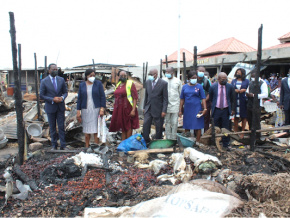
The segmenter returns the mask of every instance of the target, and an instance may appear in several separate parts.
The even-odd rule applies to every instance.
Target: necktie
[[[152,83],[152,89],[154,89],[155,85],[156,82],[154,80]]]
[[[57,91],[56,80],[55,82],[55,77],[53,77],[52,80],[53,80],[53,84],[55,91]]]
[[[224,107],[224,98],[223,87],[225,86],[221,86],[220,97],[220,109],[223,109]]]

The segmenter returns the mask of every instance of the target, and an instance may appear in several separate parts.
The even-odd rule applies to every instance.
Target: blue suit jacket
[[[67,96],[67,88],[64,80],[62,77],[56,76],[57,87],[57,91],[55,91],[54,87],[51,80],[49,76],[46,77],[46,78],[41,81],[40,90],[40,98],[44,100],[45,100],[45,109],[46,113],[54,113],[58,110],[63,111],[65,110],[65,105],[64,101],[60,103],[57,103],[53,102],[53,98],[56,97],[63,97],[64,100]]]
[[[106,108],[106,100],[104,91],[103,86],[101,82],[97,80],[95,80],[93,84],[92,91],[93,103],[94,101],[95,108],[102,107]],[[77,105],[77,110],[86,109],[87,107],[87,89],[86,82],[82,82],[79,87]]]
[[[228,105],[228,110],[230,115],[233,112],[231,111],[235,111],[236,107],[235,96],[235,92],[234,88],[231,84],[227,83],[226,86],[226,97]],[[216,82],[210,87],[209,94],[209,98],[212,103],[212,114],[213,116],[216,107],[218,94],[218,82]]]
[[[280,91],[280,105],[283,105],[284,106],[284,110],[289,110],[290,108],[290,89],[288,83],[288,78],[286,78],[282,80]]]

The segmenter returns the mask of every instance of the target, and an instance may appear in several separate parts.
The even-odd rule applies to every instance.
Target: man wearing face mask
[[[290,125],[290,70],[289,68],[288,77],[283,79],[281,84],[280,95],[280,105],[279,105],[281,109],[284,109],[285,117],[285,125]],[[289,133],[289,130],[288,131]]]
[[[178,124],[178,118],[179,106],[180,102],[179,97],[181,93],[182,87],[182,83],[179,79],[174,76],[174,71],[173,67],[168,67],[166,70],[165,76],[164,80],[168,83],[168,103],[167,112],[165,118],[165,131],[166,139],[169,139],[176,140],[176,136]]]
[[[222,72],[218,74],[218,82],[214,84],[210,87],[209,94],[209,98],[212,104],[212,118],[213,116],[215,126],[219,127],[220,128],[225,128],[229,130],[230,124],[229,116],[234,114],[236,106],[235,105],[235,92],[234,88],[231,84],[227,83],[227,74],[223,72]],[[229,141],[230,141],[229,137],[224,136],[222,139],[223,146],[225,150],[230,150],[229,147]]]
[[[45,112],[47,113],[50,130],[51,141],[53,150],[56,150],[58,146],[57,142],[56,121],[58,125],[58,134],[61,145],[59,149],[64,150],[66,146],[65,137],[64,123],[65,119],[65,105],[64,101],[67,96],[67,88],[64,79],[61,77],[57,76],[58,72],[57,64],[50,64],[48,67],[49,76],[42,80],[40,87],[40,98],[45,100]]]
[[[144,108],[143,113],[144,113],[143,136],[147,144],[151,141],[149,137],[152,121],[154,119],[156,131],[156,139],[162,139],[162,131],[164,119],[165,115],[166,117],[168,102],[168,83],[162,79],[158,77],[158,69],[153,69],[149,71],[148,79],[145,84],[145,91]]]
[[[251,129],[252,125],[253,110],[254,92],[255,77],[256,73],[256,69],[254,69],[251,73],[251,80],[248,87],[246,93],[247,98],[248,96],[247,111],[248,121],[250,129]],[[260,77],[259,79],[259,87],[258,99],[260,99],[260,110],[262,106],[263,108],[263,104],[262,99],[268,97],[268,90],[267,85]],[[260,123],[258,123],[257,129],[261,129]],[[258,136],[256,137],[260,137],[260,133],[256,135]]]
[[[206,72],[206,70],[203,66],[199,66],[197,69],[198,83],[202,85],[205,93],[206,99],[206,105],[207,109],[204,117],[204,131],[206,131],[209,129],[210,119],[210,114],[211,104],[209,100],[209,90],[211,86],[211,83],[209,79],[205,76]],[[207,73],[208,75],[208,72]]]

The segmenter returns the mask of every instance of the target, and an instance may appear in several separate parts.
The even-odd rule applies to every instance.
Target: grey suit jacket
[[[280,91],[280,105],[283,105],[284,106],[284,110],[289,110],[290,108],[290,90],[288,82],[288,78],[286,78],[282,80]]]
[[[159,78],[153,90],[152,89],[152,81],[148,80],[146,81],[145,88],[145,93],[144,108],[145,112],[143,113],[147,113],[150,108],[152,117],[161,117],[161,113],[163,112],[167,113],[168,99],[168,83],[160,78]]]

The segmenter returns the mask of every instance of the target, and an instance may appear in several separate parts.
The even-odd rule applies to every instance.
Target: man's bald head
[[[227,81],[227,74],[223,72],[220,72],[218,75],[218,81],[220,85],[226,85]]]
[[[155,79],[157,78],[158,74],[158,70],[156,69],[152,69],[149,71],[149,75],[153,76]]]

